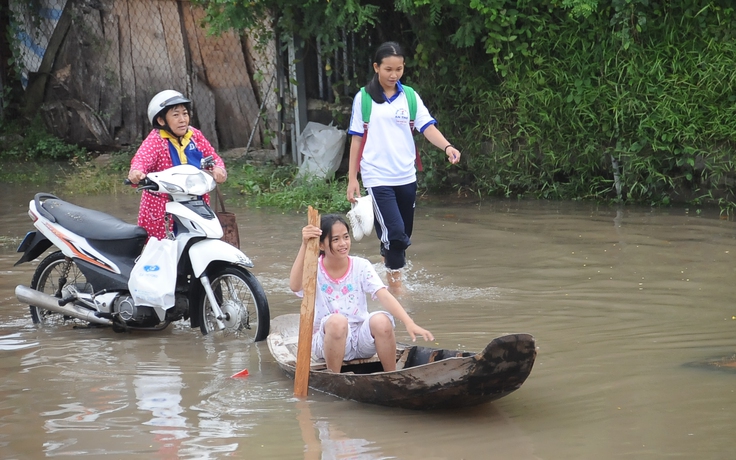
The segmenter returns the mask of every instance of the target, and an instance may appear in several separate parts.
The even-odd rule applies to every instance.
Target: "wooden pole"
[[[313,238],[308,241],[305,256],[303,272],[303,289],[304,295],[301,303],[299,333],[294,388],[294,394],[298,397],[303,397],[307,395],[311,356],[311,346],[317,278],[317,266],[319,254],[319,238]],[[318,211],[309,205],[308,212],[308,224],[320,227],[320,219]]]

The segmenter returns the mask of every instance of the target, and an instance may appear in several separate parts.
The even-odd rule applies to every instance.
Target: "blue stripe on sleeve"
[[[423,126],[420,130],[421,134],[422,133],[431,125],[435,125],[437,124],[436,120],[432,120]]]

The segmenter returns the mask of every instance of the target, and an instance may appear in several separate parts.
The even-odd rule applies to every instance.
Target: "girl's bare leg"
[[[324,347],[324,354],[327,367],[333,372],[340,373],[345,353],[345,348],[348,331],[348,321],[345,316],[338,314],[332,314],[326,321],[324,325],[325,330]]]
[[[398,297],[404,294],[404,289],[402,283],[402,276],[401,269],[393,270],[387,268],[387,279],[388,289],[394,296]]]
[[[369,323],[372,336],[374,337],[377,354],[381,362],[384,371],[391,371],[396,370],[396,343],[393,325],[387,315],[383,314],[376,314],[371,317]]]

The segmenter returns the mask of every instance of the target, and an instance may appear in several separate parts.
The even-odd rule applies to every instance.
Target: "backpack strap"
[[[409,108],[410,119],[410,123],[414,124],[413,123],[416,118],[417,112],[417,103],[416,94],[414,90],[410,87],[406,85],[402,85],[406,96]]]
[[[372,99],[368,93],[365,87],[362,87],[361,89],[362,117],[364,126],[364,130],[367,130],[367,126],[370,121],[370,119],[372,108]]]
[[[364,87],[361,87],[361,110],[363,122],[363,135],[358,155],[357,172],[360,170],[360,164],[367,139],[373,100]],[[413,135],[417,110],[417,101],[415,91],[410,86],[402,85],[408,103],[410,119],[410,131]],[[416,166],[418,171],[424,171],[419,154],[418,147],[415,142],[416,156]]]
[[[368,128],[372,107],[372,99],[365,88],[366,87],[361,87],[361,104],[363,124],[363,134],[358,155],[357,166],[356,173],[360,171],[360,165],[368,134]]]

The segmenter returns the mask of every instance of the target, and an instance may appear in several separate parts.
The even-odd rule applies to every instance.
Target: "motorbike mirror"
[[[201,164],[201,169],[206,169],[208,170],[213,169],[215,165],[215,161],[213,156],[207,156],[202,159]]]

